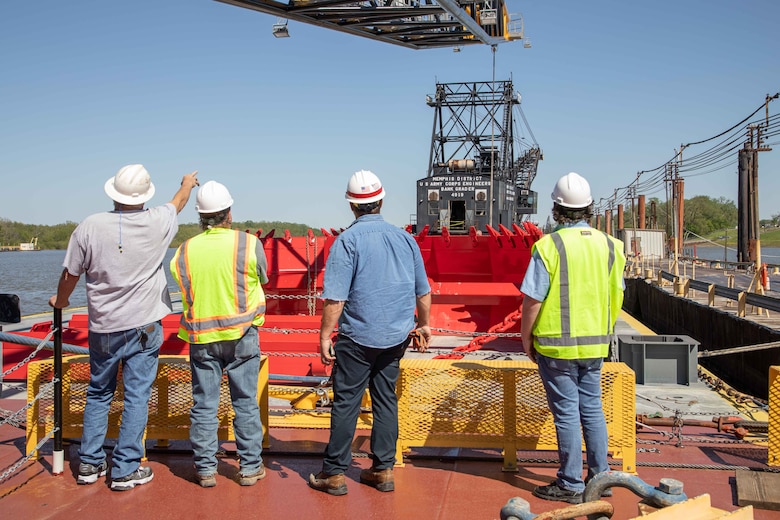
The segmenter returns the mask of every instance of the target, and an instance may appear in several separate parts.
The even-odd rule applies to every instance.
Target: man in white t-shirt
[[[196,171],[184,176],[179,189],[169,203],[144,210],[144,204],[152,198],[155,188],[146,169],[141,164],[131,164],[122,168],[105,183],[104,190],[114,202],[114,210],[88,216],[76,228],[70,238],[56,295],[48,301],[53,308],[65,308],[81,275],[85,273],[89,323],[90,381],[85,405],[77,484],[92,484],[107,473],[108,466],[103,445],[107,431],[109,409],[117,384],[117,375],[121,365],[124,390],[124,399],[120,433],[112,454],[111,490],[121,491],[149,482],[154,477],[151,468],[140,465],[144,454],[143,435],[148,417],[148,401],[157,370],[159,350],[163,341],[162,318],[172,311],[163,264],[164,257],[178,230],[177,215],[187,204],[192,189],[198,184]]]

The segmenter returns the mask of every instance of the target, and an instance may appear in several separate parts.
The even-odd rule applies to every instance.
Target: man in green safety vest
[[[234,426],[239,463],[238,481],[241,486],[252,486],[266,474],[261,456],[263,432],[257,398],[260,363],[260,348],[257,328],[264,323],[265,297],[261,284],[267,283],[267,263],[262,244],[255,235],[231,228],[233,200],[225,186],[210,180],[199,189],[196,200],[202,233],[182,243],[171,260],[170,269],[181,289],[183,309],[178,336],[190,344],[193,404],[190,414],[191,420],[190,438],[193,449],[197,483],[203,487],[217,486],[218,411],[223,369],[229,379],[231,400],[235,415]]]
[[[622,242],[590,226],[593,200],[588,182],[576,173],[569,173],[558,180],[552,193],[554,219],[558,225],[554,232],[544,236],[534,244],[530,263],[521,288],[523,295],[521,331],[524,349],[531,360],[536,362],[556,428],[560,464],[556,480],[548,485],[535,487],[532,495],[544,499],[580,504],[586,482],[595,475],[609,470],[607,455],[608,437],[601,399],[601,370],[604,358],[608,357],[612,334],[623,301],[625,256]],[[582,438],[586,445],[587,477],[583,481]],[[606,490],[602,496],[611,496],[611,490]]]

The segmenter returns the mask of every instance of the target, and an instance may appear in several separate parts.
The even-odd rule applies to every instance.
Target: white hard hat
[[[361,170],[354,173],[349,180],[345,197],[349,202],[359,204],[366,204],[383,199],[385,195],[385,191],[379,178],[373,173],[367,170]]]
[[[222,184],[215,181],[209,181],[199,188],[196,198],[196,209],[199,213],[206,214],[216,213],[231,207],[234,201],[226,187]]]
[[[570,172],[559,179],[556,184],[551,195],[553,201],[562,206],[569,208],[584,208],[590,205],[593,201],[589,184],[586,179],[574,172]]]
[[[152,198],[155,192],[155,188],[146,169],[141,164],[133,164],[122,167],[115,175],[107,180],[104,186],[104,190],[111,199],[119,203],[127,205],[137,205],[145,203]]]

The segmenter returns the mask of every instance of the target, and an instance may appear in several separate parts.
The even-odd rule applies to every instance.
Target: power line
[[[669,180],[669,165],[674,165],[676,177],[695,177],[723,171],[732,168],[736,169],[737,161],[733,154],[745,145],[746,128],[753,126],[762,129],[761,137],[763,142],[758,146],[769,147],[780,144],[778,141],[765,142],[780,135],[780,115],[771,115],[750,121],[762,109],[768,109],[768,102],[780,95],[768,96],[763,104],[742,120],[726,130],[712,137],[682,145],[672,158],[659,166],[638,172],[635,179],[627,186],[615,189],[611,196],[600,198],[596,206],[597,213],[620,203],[630,202],[635,193],[652,194],[661,190]],[[723,138],[706,150],[682,160],[682,152],[690,147],[716,140]]]

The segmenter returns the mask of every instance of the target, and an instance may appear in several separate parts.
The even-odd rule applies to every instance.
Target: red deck
[[[114,520],[146,518],[240,518],[248,514],[265,518],[297,518],[450,519],[454,518],[498,519],[502,508],[510,498],[521,496],[531,504],[531,511],[536,514],[568,505],[533,498],[532,487],[549,482],[556,473],[555,452],[519,452],[520,472],[502,473],[502,455],[493,450],[419,449],[405,457],[405,466],[395,469],[396,492],[384,494],[358,482],[359,470],[368,467],[368,431],[359,431],[353,445],[354,465],[347,471],[349,494],[336,498],[308,488],[306,481],[309,473],[319,471],[327,430],[271,429],[271,448],[263,452],[268,475],[254,487],[243,488],[232,480],[238,468],[232,443],[222,443],[226,453],[220,465],[217,488],[202,489],[193,482],[192,456],[187,442],[174,442],[168,450],[155,449],[149,442],[149,464],[156,473],[152,482],[125,493],[112,492],[103,480],[91,486],[78,486],[74,480],[78,462],[77,443],[65,443],[65,472],[57,477],[51,474],[51,452],[44,452],[42,459],[29,461],[0,484],[0,506],[4,518],[100,518],[109,516]],[[682,481],[689,498],[709,492],[713,507],[728,511],[737,510],[734,467],[766,468],[767,448],[729,443],[690,444],[678,449],[670,444],[639,445],[656,448],[660,452],[638,452],[639,478],[656,486],[661,478],[668,477]],[[0,467],[6,470],[24,455],[24,431],[6,424],[0,428]],[[605,498],[614,505],[616,520],[636,517],[639,498],[627,489],[615,489],[613,498]],[[710,429],[688,429],[684,434],[719,441],[732,441]],[[755,509],[754,519],[780,518],[780,512]],[[0,400],[0,409],[19,409],[24,400]],[[641,433],[644,440],[658,440],[659,434]],[[701,465],[695,470],[682,465]]]

